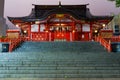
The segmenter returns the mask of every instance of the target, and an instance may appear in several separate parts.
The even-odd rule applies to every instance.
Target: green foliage
[[[116,1],[114,0],[107,0],[110,1]]]
[[[120,0],[116,0],[116,7],[120,7]]]

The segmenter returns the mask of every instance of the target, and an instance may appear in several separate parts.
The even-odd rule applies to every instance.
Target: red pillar
[[[27,27],[28,34],[27,39],[30,40],[31,38],[31,24],[28,24],[28,29]]]
[[[72,41],[75,41],[75,35],[76,37],[75,33],[76,29],[75,31],[75,22],[73,20],[72,25]]]
[[[72,33],[72,41],[75,41],[75,30],[73,30]]]
[[[94,23],[90,22],[90,33],[89,37],[90,35],[90,40],[94,39],[93,38],[92,26],[93,24]]]
[[[48,23],[46,23],[45,33],[46,37],[46,41],[49,41],[49,32]]]

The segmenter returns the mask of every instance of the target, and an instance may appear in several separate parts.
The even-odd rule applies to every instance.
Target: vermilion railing
[[[108,52],[111,52],[112,50],[111,45],[111,41],[103,38],[99,36],[98,37],[97,36],[95,40],[98,42],[108,50]]]
[[[32,36],[31,34],[32,39],[30,40],[35,41],[48,41],[49,35],[48,37],[48,33],[44,32],[38,32],[40,33],[36,32],[32,32]]]
[[[25,38],[23,37],[19,37],[21,38],[13,38],[15,39],[7,38],[0,38],[0,42],[4,42],[9,43],[9,52],[12,52],[21,42],[25,41]]]
[[[24,38],[18,38],[16,39],[11,39],[9,43],[9,52],[11,52],[22,43],[20,42],[23,42],[24,40]]]
[[[111,38],[111,42],[120,42],[120,36],[114,36]]]
[[[10,40],[10,38],[0,38],[0,42],[9,42]]]

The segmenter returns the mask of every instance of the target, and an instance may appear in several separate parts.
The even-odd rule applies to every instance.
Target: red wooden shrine
[[[91,15],[88,8],[87,7],[88,4],[82,5],[61,5],[61,3],[58,5],[34,5],[34,9],[33,7],[31,14],[29,16],[21,17],[8,17],[9,20],[18,27],[20,28],[20,36],[24,36],[27,40],[34,41],[90,41],[94,39],[94,37],[98,35],[101,29],[102,29],[110,22],[113,17],[109,16],[95,16]]]

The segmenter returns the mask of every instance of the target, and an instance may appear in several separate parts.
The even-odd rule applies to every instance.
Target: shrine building
[[[112,16],[95,16],[91,14],[89,8],[87,8],[88,4],[78,5],[62,5],[60,1],[59,4],[60,5],[37,5],[33,4],[34,7],[31,12],[30,15],[22,17],[8,17],[9,20],[20,29],[20,36],[24,36],[28,41],[90,41],[94,40],[95,36],[97,36],[100,32],[100,30],[104,28],[113,18]]]

